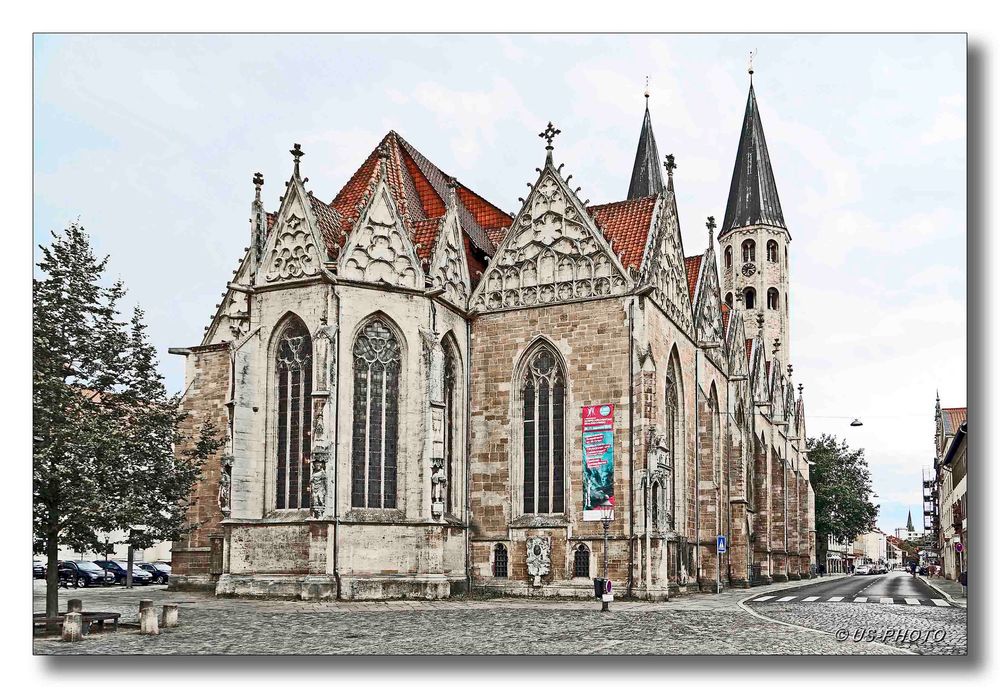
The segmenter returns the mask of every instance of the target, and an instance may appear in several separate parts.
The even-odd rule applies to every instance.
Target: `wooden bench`
[[[88,634],[91,628],[91,623],[96,623],[98,632],[103,632],[105,629],[105,621],[111,621],[113,630],[117,632],[121,613],[103,612],[82,612],[82,630],[84,635]],[[54,617],[46,617],[44,612],[41,612],[33,614],[33,629],[37,627],[45,628],[50,624],[58,624],[61,628],[61,625],[65,619],[65,613],[61,613]]]

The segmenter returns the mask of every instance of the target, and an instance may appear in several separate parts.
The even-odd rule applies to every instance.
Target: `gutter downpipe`
[[[700,348],[695,344],[695,403],[694,407],[695,429],[694,437],[695,441],[695,495],[696,499],[695,520],[695,544],[696,552],[695,573],[696,581],[700,591],[701,585],[701,545],[700,522],[700,446],[699,417],[700,413],[699,400],[700,383],[699,378],[699,360]]]
[[[731,486],[732,452],[733,446],[731,434],[731,384],[727,375],[726,396],[726,456],[725,468],[726,474],[726,534],[727,538],[726,557],[727,580],[732,588],[731,552],[732,548],[732,513],[731,509],[732,501]]]
[[[629,569],[626,594],[628,598],[632,596],[634,584],[634,556],[635,552],[634,511],[635,498],[634,489],[634,394],[635,390],[634,369],[634,312],[635,298],[634,294],[629,303],[629,504],[630,508],[629,517]]]
[[[465,441],[466,447],[464,467],[464,471],[465,553],[466,587],[466,594],[472,594],[472,582],[470,548],[471,519],[470,494],[471,440],[471,369],[472,359],[471,336],[471,321],[466,319],[466,347],[467,363],[465,367],[466,376],[465,395],[466,399],[465,410]]]
[[[334,433],[334,525],[333,550],[333,573],[336,584],[336,600],[342,600],[342,586],[338,563],[340,518],[339,509],[339,474],[340,422],[339,424],[341,392],[340,384],[341,356],[340,346],[341,342],[342,312],[340,305],[340,296],[337,292],[336,283],[331,290],[335,299],[337,312],[336,355],[335,380],[336,400],[335,406]]]

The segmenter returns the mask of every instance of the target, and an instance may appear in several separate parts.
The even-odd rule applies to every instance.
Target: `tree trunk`
[[[130,530],[129,536],[129,540],[127,552],[126,588],[133,588],[133,576],[134,554],[134,548],[131,539],[132,534]]]
[[[59,601],[58,597],[59,585],[58,556],[58,516],[52,513],[50,520],[46,541],[47,568],[46,577],[46,616],[51,619],[59,613]]]

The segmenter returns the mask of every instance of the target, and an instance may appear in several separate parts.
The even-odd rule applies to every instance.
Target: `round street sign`
[[[960,553],[963,552],[964,548],[961,542],[957,542],[954,546],[956,552]]]

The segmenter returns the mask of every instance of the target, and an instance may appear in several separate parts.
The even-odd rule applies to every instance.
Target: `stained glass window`
[[[401,353],[399,343],[387,324],[376,318],[361,331],[354,345],[354,387],[352,441],[352,507],[396,508],[396,481],[398,446],[399,388]]]
[[[304,324],[297,318],[293,318],[285,327],[278,342],[275,369],[277,391],[276,396],[276,476],[275,505],[277,509],[309,508],[310,500],[308,491],[311,453],[311,426],[309,408],[312,390],[312,353],[311,338]]]
[[[573,568],[573,577],[580,578],[590,578],[590,550],[587,545],[581,543],[574,549]]]

